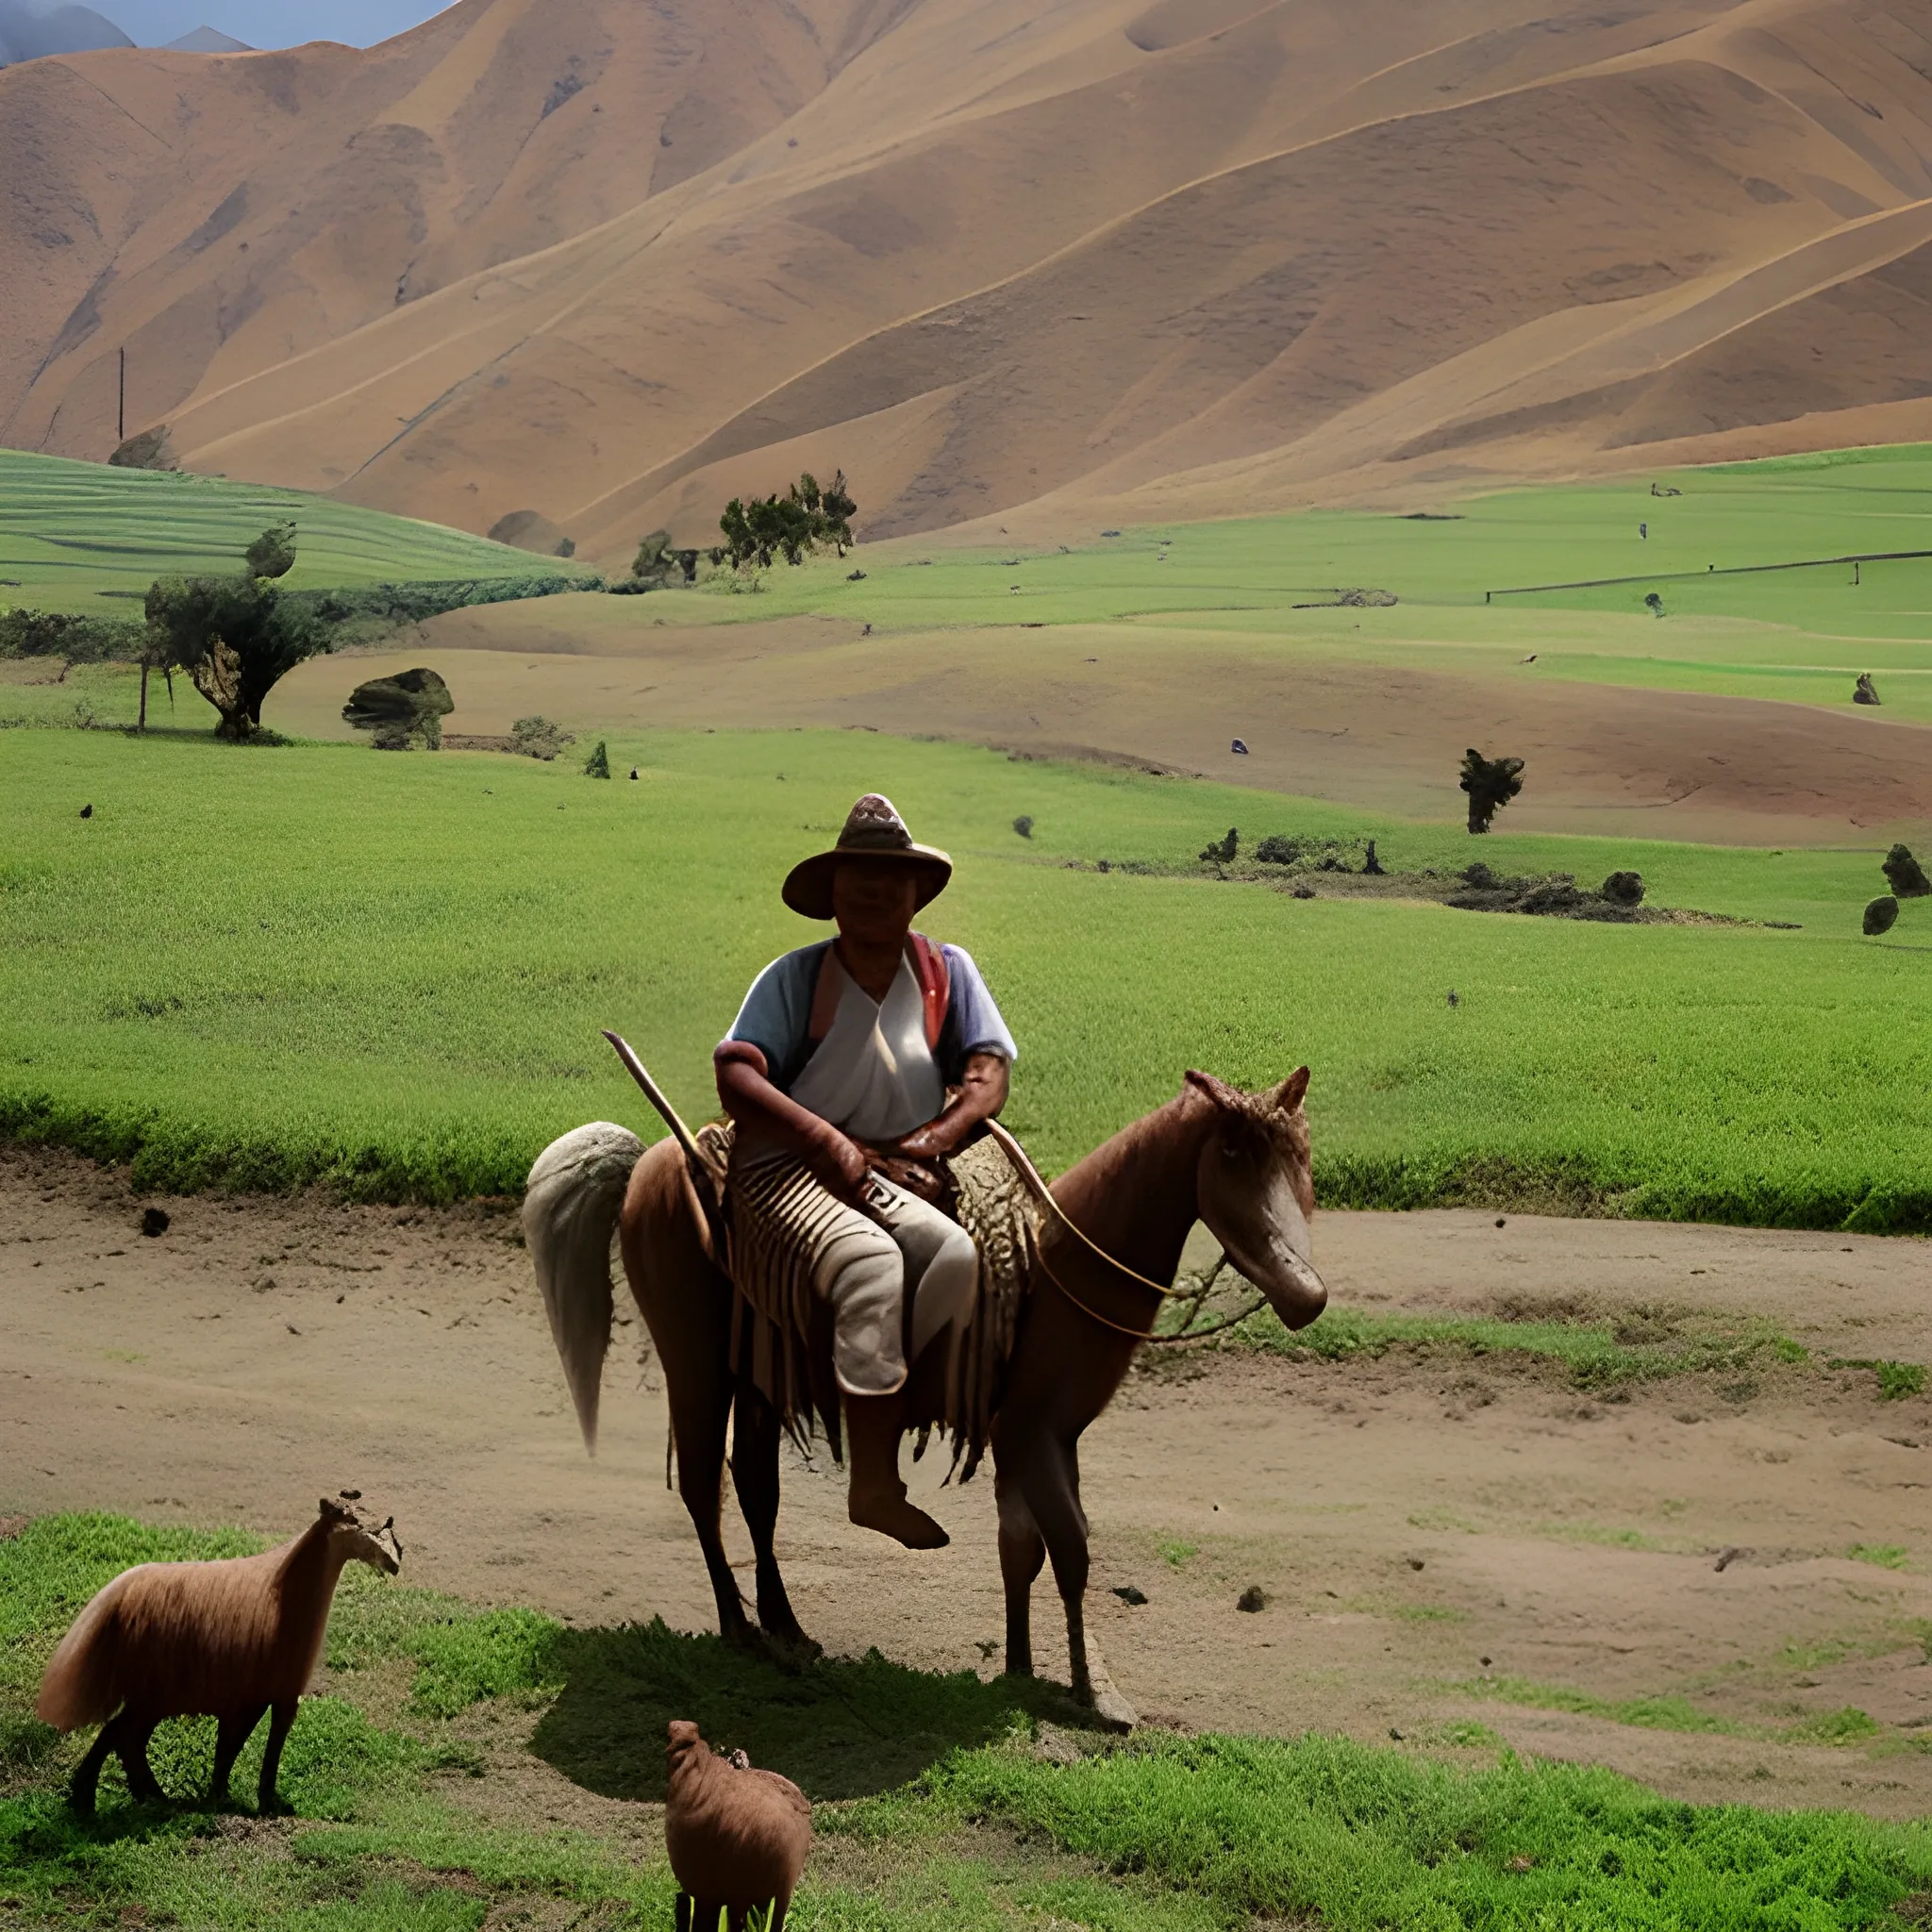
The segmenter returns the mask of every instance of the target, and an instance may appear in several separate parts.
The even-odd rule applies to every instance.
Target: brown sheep
[[[730,1932],[742,1932],[747,1912],[771,1905],[766,1932],[782,1932],[789,1905],[811,1845],[810,1805],[797,1786],[776,1773],[751,1768],[741,1752],[721,1758],[706,1743],[693,1722],[674,1719],[668,1725],[669,1789],[665,1825],[668,1857],[681,1889],[675,1913],[676,1932],[715,1932],[720,1909],[727,1910]]]
[[[70,1796],[76,1810],[92,1813],[99,1773],[110,1750],[119,1754],[134,1797],[157,1802],[164,1796],[146,1759],[147,1741],[159,1721],[175,1716],[214,1715],[220,1723],[209,1801],[225,1805],[234,1761],[265,1711],[274,1711],[258,1787],[262,1812],[277,1807],[276,1778],[283,1745],[319,1656],[334,1591],[345,1562],[358,1559],[388,1574],[397,1574],[401,1551],[390,1523],[372,1533],[346,1504],[324,1498],[317,1521],[292,1541],[256,1557],[214,1561],[140,1565],[122,1574],[95,1595],[58,1646],[43,1678],[36,1709],[41,1720],[64,1731],[98,1722],[103,1727],[73,1778]]]

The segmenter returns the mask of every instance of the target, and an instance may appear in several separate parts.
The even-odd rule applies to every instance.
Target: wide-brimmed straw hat
[[[944,890],[952,871],[951,858],[943,851],[915,842],[892,803],[880,794],[866,794],[855,803],[833,848],[802,860],[787,876],[781,892],[786,906],[807,917],[824,921],[833,918],[832,890],[834,874],[840,862],[856,858],[901,863],[915,869],[919,875],[918,907],[924,907]]]

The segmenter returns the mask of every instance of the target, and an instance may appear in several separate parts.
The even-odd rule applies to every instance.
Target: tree
[[[1511,758],[1486,759],[1476,749],[1469,748],[1462,762],[1459,786],[1469,796],[1467,829],[1472,835],[1488,834],[1496,812],[1521,792],[1524,760]]]
[[[432,669],[418,667],[383,678],[370,680],[357,687],[341,715],[355,728],[372,733],[375,749],[405,751],[419,734],[428,750],[441,750],[441,719],[455,708],[446,682]]]
[[[182,668],[220,715],[217,736],[240,741],[251,738],[259,727],[261,704],[275,683],[299,662],[328,648],[326,631],[312,616],[282,602],[270,580],[243,575],[236,577],[162,578],[150,587],[145,606],[149,633],[149,663],[156,669]]]
[[[247,549],[246,561],[250,576],[258,579],[279,579],[291,570],[296,559],[296,525],[291,522],[285,522],[266,529]]]
[[[671,547],[669,531],[658,529],[646,536],[641,541],[631,569],[632,577],[640,582],[661,586],[667,581],[677,557]]]
[[[795,566],[819,546],[831,546],[841,558],[853,541],[849,520],[857,511],[841,469],[824,489],[807,472],[780,496],[729,501],[720,520],[724,557],[734,570],[771,568],[778,556]]]

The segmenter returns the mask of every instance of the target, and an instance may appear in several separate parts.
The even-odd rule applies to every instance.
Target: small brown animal
[[[799,1789],[781,1774],[750,1767],[741,1751],[721,1758],[706,1743],[693,1722],[674,1719],[668,1725],[669,1794],[664,1830],[671,1865],[682,1890],[676,1907],[676,1932],[715,1932],[721,1907],[728,1913],[729,1932],[742,1932],[747,1912],[771,1905],[765,1932],[782,1932],[789,1905],[811,1845],[810,1805]]]
[[[224,1560],[141,1565],[123,1573],[95,1595],[57,1648],[42,1680],[37,1708],[41,1720],[64,1731],[98,1722],[103,1727],[71,1782],[74,1808],[92,1812],[99,1773],[110,1750],[119,1754],[134,1797],[158,1802],[164,1795],[147,1761],[146,1743],[159,1721],[174,1716],[215,1715],[220,1723],[209,1800],[225,1805],[233,1763],[265,1711],[274,1711],[258,1790],[264,1814],[278,1806],[275,1787],[281,1751],[319,1655],[333,1596],[344,1563],[358,1559],[390,1575],[398,1573],[401,1551],[391,1522],[371,1532],[347,1504],[324,1498],[317,1521],[295,1540],[259,1556]]]

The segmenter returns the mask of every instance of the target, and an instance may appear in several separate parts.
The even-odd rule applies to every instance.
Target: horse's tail
[[[530,1172],[523,1210],[525,1238],[588,1450],[594,1455],[602,1369],[609,1343],[613,1312],[610,1248],[630,1176],[644,1149],[638,1137],[621,1125],[600,1121],[579,1127],[547,1146]]]

